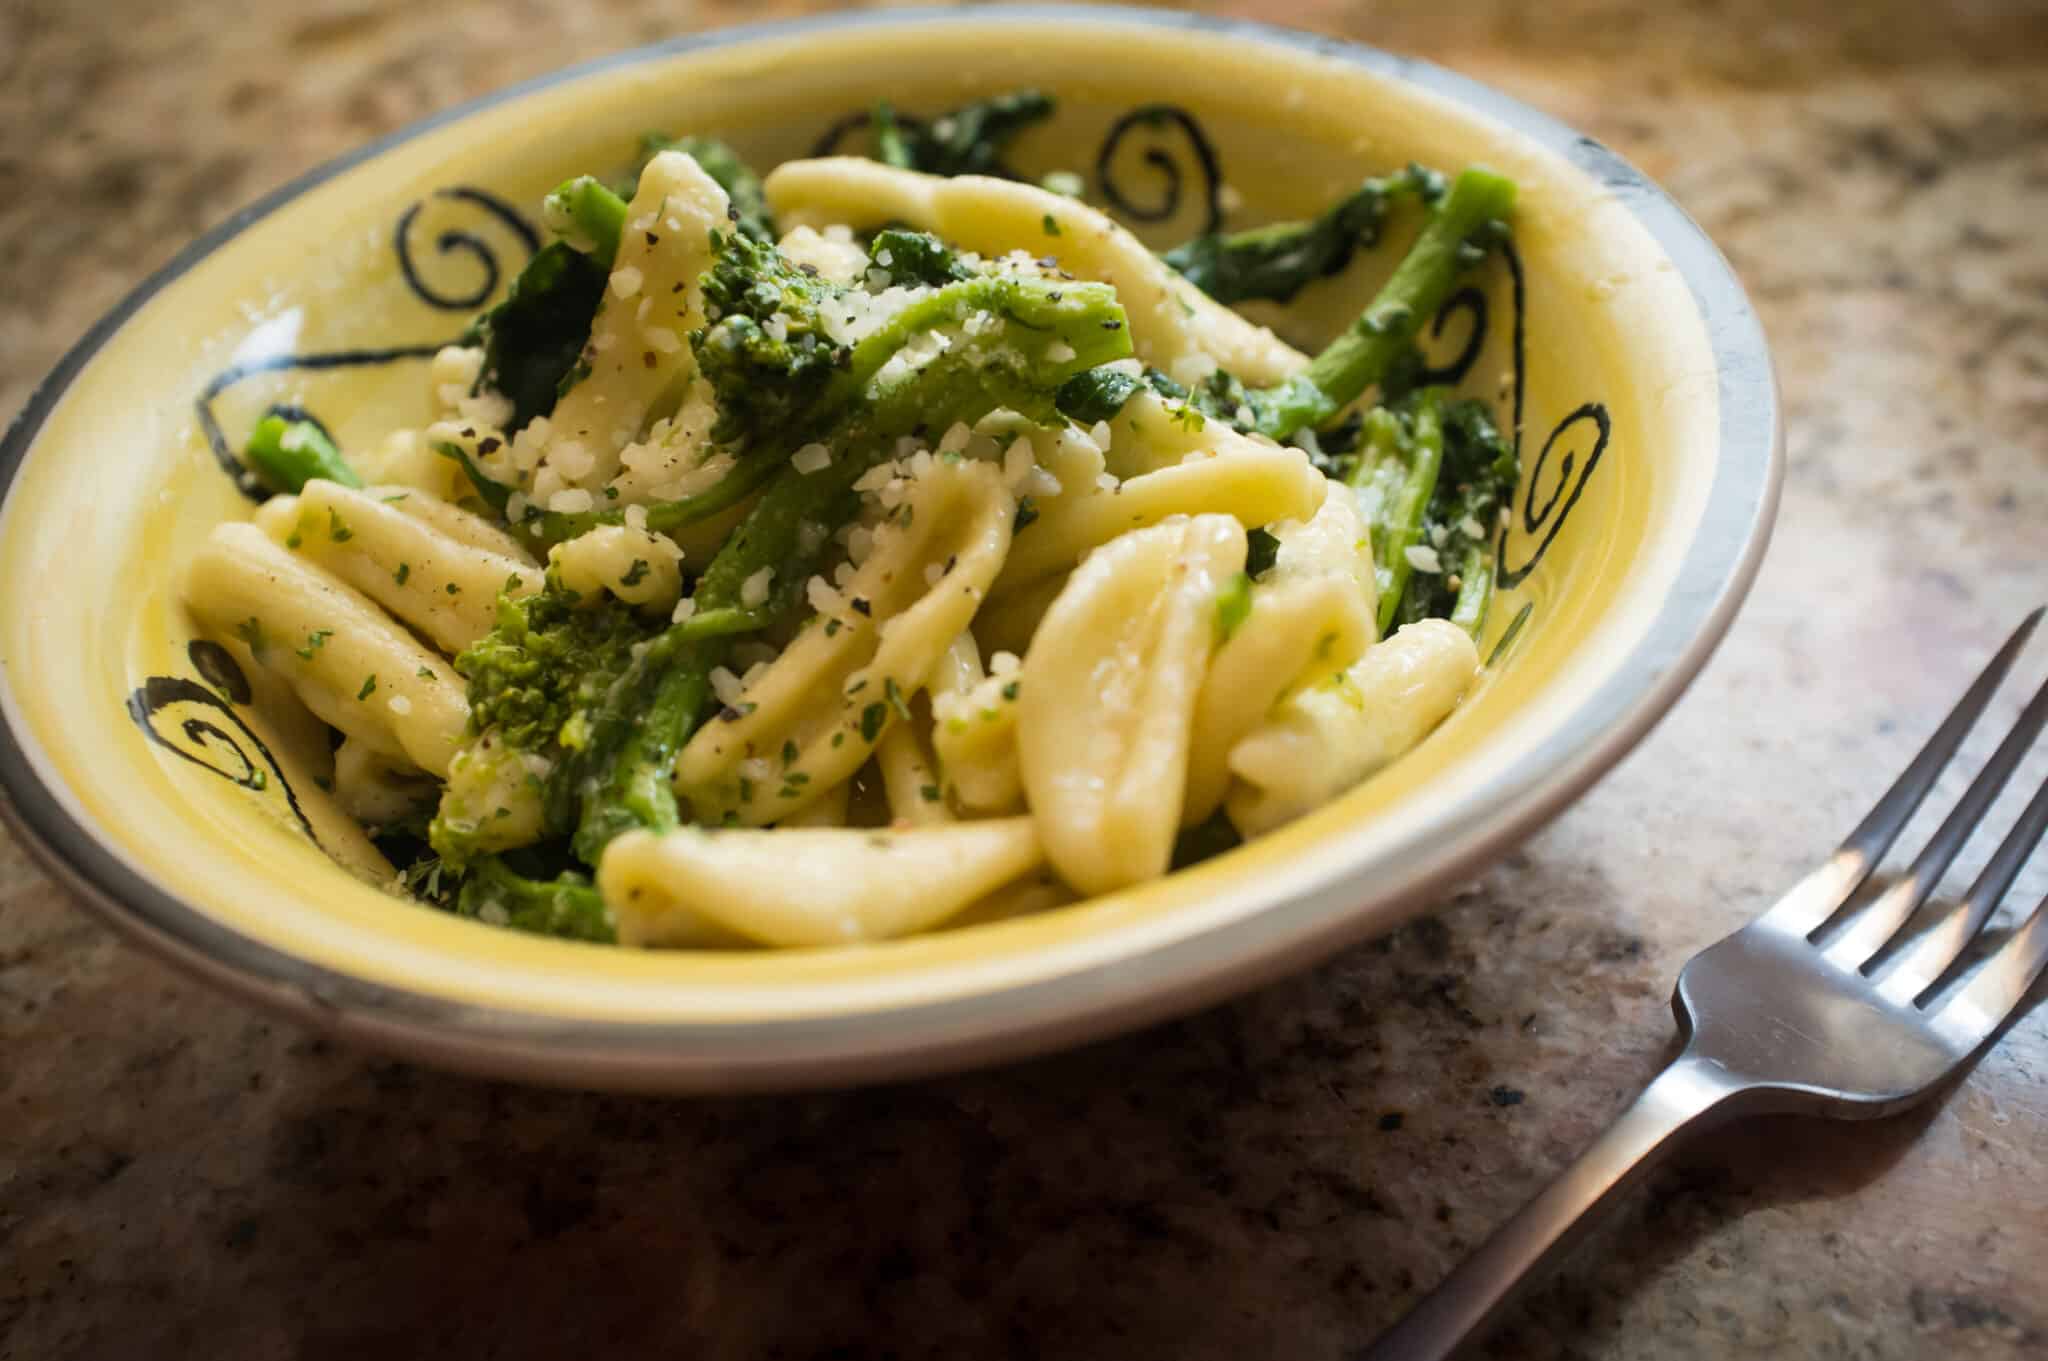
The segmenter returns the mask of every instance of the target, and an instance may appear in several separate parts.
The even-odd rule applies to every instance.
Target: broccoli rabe
[[[614,943],[616,936],[612,915],[588,877],[568,869],[551,878],[522,875],[507,858],[493,855],[478,858],[467,870],[453,903],[456,913],[535,934],[601,943]]]
[[[1520,475],[1517,455],[1498,430],[1484,404],[1476,400],[1449,401],[1441,388],[1424,388],[1367,413],[1346,480],[1356,491],[1370,531],[1379,598],[1378,624],[1382,635],[1398,625],[1426,618],[1448,618],[1476,636],[1482,626],[1494,576],[1494,529]]]
[[[877,105],[870,119],[879,159],[891,165],[937,175],[1008,175],[1000,159],[1004,150],[1023,130],[1050,117],[1056,108],[1054,98],[1037,90],[1025,89],[1006,93],[943,113],[919,125],[899,120],[886,102]]]
[[[1308,283],[1343,271],[1359,248],[1376,246],[1390,207],[1411,195],[1433,204],[1445,193],[1446,182],[1440,173],[1414,164],[1389,176],[1371,178],[1310,221],[1278,223],[1235,233],[1201,235],[1165,253],[1164,260],[1211,297],[1228,305],[1250,300],[1289,301]]]
[[[1504,238],[1516,191],[1513,182],[1483,169],[1467,169],[1452,185],[1391,277],[1358,319],[1318,354],[1303,372],[1270,387],[1252,388],[1227,371],[1217,370],[1191,391],[1156,375],[1148,378],[1149,385],[1211,419],[1283,442],[1301,431],[1322,428],[1369,389],[1393,377],[1408,385],[1415,337],[1446,300],[1459,274],[1484,259],[1494,243]],[[1108,399],[1107,390],[1091,395],[1095,406]],[[1138,388],[1133,382],[1123,387],[1125,399]]]
[[[777,234],[766,201],[762,180],[731,146],[714,137],[690,135],[673,138],[661,133],[644,133],[632,178],[635,183],[648,162],[664,151],[674,150],[689,154],[728,195],[738,229],[756,240],[773,241]],[[630,184],[624,196],[631,198]]]
[[[455,667],[468,683],[471,732],[490,741],[472,744],[461,769],[452,773],[440,812],[429,829],[429,841],[448,866],[459,869],[476,857],[480,848],[503,844],[492,823],[512,815],[514,802],[540,797],[543,832],[564,833],[573,800],[553,788],[566,777],[567,756],[588,741],[588,714],[632,663],[633,650],[657,630],[634,608],[607,595],[588,602],[564,587],[552,571],[542,592],[522,598],[500,596],[495,628],[456,657]],[[531,789],[525,757],[537,757],[548,774],[540,790]]]
[[[1357,459],[1346,481],[1358,494],[1359,506],[1369,530],[1378,601],[1377,628],[1382,637],[1390,631],[1414,568],[1413,550],[1423,543],[1426,512],[1438,480],[1443,454],[1443,393],[1432,387],[1412,394],[1397,404],[1379,406],[1366,415]]]
[[[1495,533],[1502,509],[1512,496],[1520,475],[1518,455],[1501,434],[1484,404],[1473,399],[1448,404],[1443,413],[1443,449],[1441,467],[1423,519],[1422,539],[1435,553],[1440,571],[1410,575],[1397,617],[1400,624],[1433,617],[1448,618],[1476,637],[1483,624],[1495,574]]]
[[[628,209],[627,201],[593,176],[584,175],[565,181],[543,199],[543,224],[565,244],[609,270],[614,264]]]
[[[608,595],[587,602],[551,572],[542,591],[522,598],[500,597],[496,627],[456,657],[455,668],[468,682],[472,728],[494,729],[515,748],[534,751],[577,746],[580,716],[626,667],[631,649],[651,632],[635,608]]]
[[[718,319],[691,340],[700,372],[714,385],[718,414],[712,437],[722,443],[762,444],[805,423],[824,396],[833,374],[848,367],[852,353],[829,336],[823,309],[849,291],[791,263],[775,246],[736,232],[714,235],[715,259],[702,280],[707,315]]]
[[[308,481],[322,479],[357,489],[364,485],[318,422],[274,412],[261,419],[252,430],[244,454],[244,459],[274,491],[296,494]]]
[[[482,315],[463,339],[463,344],[481,344],[486,352],[477,383],[508,398],[514,408],[506,429],[515,432],[537,416],[550,413],[576,367],[607,281],[606,268],[559,240],[539,250],[514,281],[505,299]]]
[[[893,284],[936,286],[972,278],[975,272],[962,262],[957,252],[930,234],[901,228],[885,228],[875,234],[870,244],[869,254],[875,268],[885,272]]]

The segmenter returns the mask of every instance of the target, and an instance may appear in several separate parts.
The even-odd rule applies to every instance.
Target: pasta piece
[[[985,648],[1022,654],[1027,650],[1045,614],[1064,589],[1069,576],[1062,572],[992,599],[975,618],[974,630],[978,643]]]
[[[892,167],[854,156],[784,162],[767,176],[763,186],[777,220],[796,226],[848,225],[858,231],[898,222],[935,234],[961,248],[995,259],[1017,250],[1055,257],[1070,274],[1112,284],[1128,314],[1137,357],[1185,382],[1198,381],[1219,365],[1251,385],[1269,385],[1302,371],[1307,357],[1189,284],[1118,223],[1098,209],[1029,184],[980,176],[938,177]]]
[[[188,570],[183,598],[206,631],[247,640],[258,661],[287,678],[300,698],[316,715],[387,760],[403,760],[444,778],[462,738],[469,711],[463,681],[440,655],[426,648],[367,597],[274,542],[252,523],[218,525]]]
[[[365,482],[394,492],[402,488],[415,490],[450,503],[474,496],[476,491],[458,463],[435,452],[421,430],[403,429],[391,432],[380,444],[365,452],[351,455],[348,462]]]
[[[1060,499],[1020,534],[994,590],[1001,597],[1073,566],[1090,552],[1129,530],[1155,524],[1177,514],[1221,513],[1235,516],[1247,529],[1275,521],[1310,518],[1323,502],[1329,483],[1301,450],[1233,435],[1230,441],[1217,443],[1214,454],[1174,464],[1084,496]]]
[[[842,284],[850,284],[862,279],[870,263],[868,255],[849,233],[827,234],[805,225],[786,232],[777,245],[783,255],[798,266],[809,264],[823,279]]]
[[[1248,838],[1272,830],[1329,802],[1416,745],[1456,706],[1479,669],[1478,653],[1469,634],[1444,619],[1413,622],[1372,648],[1335,681],[1299,691],[1231,750],[1228,765],[1237,779],[1224,802],[1229,819]]]
[[[683,552],[666,536],[620,525],[603,525],[555,546],[549,554],[550,564],[565,587],[589,598],[604,590],[623,601],[666,615],[681,597]]]
[[[933,745],[949,791],[962,808],[982,815],[1014,811],[1022,804],[1023,788],[1017,753],[1016,722],[1021,683],[1016,673],[990,676],[965,693],[934,694],[932,703],[934,718]]]
[[[1175,518],[1116,538],[1079,567],[1043,622],[1021,669],[1017,733],[1024,788],[1051,862],[1066,880],[1084,893],[1104,893],[1155,877],[1167,871],[1180,819],[1192,722],[1199,690],[1215,639],[1218,590],[1245,565],[1246,530],[1228,515]]]
[[[1194,408],[1168,400],[1147,385],[1134,392],[1117,415],[1098,428],[1098,434],[1107,433],[1104,457],[1108,471],[1121,480],[1180,464],[1192,455],[1226,451],[1246,445],[1263,446],[1271,441],[1239,431],[1223,422],[1211,420]]]
[[[948,647],[929,681],[929,689],[934,696],[965,693],[979,683],[985,675],[977,643],[971,631],[963,631]]]
[[[490,519],[434,494],[416,494],[406,485],[373,485],[365,488],[367,494],[381,503],[395,507],[409,517],[422,522],[437,532],[465,546],[508,559],[523,566],[539,566],[528,549]],[[453,461],[436,455],[439,462],[459,468]]]
[[[670,485],[704,464],[713,412],[709,395],[695,382],[696,366],[687,338],[704,324],[701,278],[712,260],[711,232],[731,230],[725,191],[686,152],[666,151],[654,156],[640,174],[608,284],[582,358],[589,372],[565,391],[550,417],[546,446],[531,483],[531,499],[549,509],[577,513],[595,505],[590,496],[632,466],[637,500],[683,494]],[[641,446],[629,460],[627,450],[637,443]]]
[[[390,761],[354,739],[344,739],[334,754],[333,793],[337,803],[350,817],[367,827],[386,827],[401,824],[434,807],[439,788],[416,767]]]
[[[1066,496],[1086,494],[1094,489],[1106,468],[1103,451],[1093,436],[1069,424],[1052,430],[1011,411],[999,410],[976,425],[975,434],[989,437],[1003,466],[1005,482],[1014,495],[1031,500],[1034,515]]]
[[[432,500],[424,491],[353,490],[326,480],[308,481],[299,497],[276,496],[257,510],[256,522],[274,540],[333,574],[450,653],[461,651],[493,628],[500,592],[522,597],[540,589],[543,578],[524,553],[509,555],[474,546],[443,532],[435,520],[477,517],[439,502],[440,511],[407,512],[407,502]]]
[[[853,781],[846,781],[839,784],[776,824],[780,828],[824,828],[843,827],[848,824]]]
[[[676,786],[701,821],[756,825],[781,820],[856,771],[971,620],[1008,551],[1015,506],[994,465],[933,459],[930,471],[910,484],[900,512],[873,531],[873,548],[848,582],[835,593],[818,580],[811,596],[821,613],[745,691],[738,706],[701,727],[677,761]]]
[[[1218,649],[1204,681],[1194,721],[1184,822],[1190,826],[1213,814],[1229,786],[1229,752],[1266,716],[1276,702],[1315,674],[1326,677],[1350,667],[1373,641],[1375,625],[1372,561],[1366,526],[1349,491],[1335,485],[1312,519],[1274,526],[1279,545],[1274,566],[1248,592],[1249,611]]]
[[[691,826],[661,835],[636,830],[614,840],[601,858],[597,883],[614,912],[621,944],[667,946],[705,919],[768,946],[831,946],[889,939],[927,929],[1042,863],[1044,855],[1031,818],[937,824],[900,831],[836,828],[709,831]]]
[[[915,721],[893,723],[876,746],[875,761],[881,773],[892,824],[921,826],[954,820],[944,798],[938,772]]]
[[[1004,921],[1048,911],[1077,902],[1077,895],[1052,872],[1040,872],[1015,881],[969,905],[945,923],[947,930]]]

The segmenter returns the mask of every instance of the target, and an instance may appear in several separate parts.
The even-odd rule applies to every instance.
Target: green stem
[[[1406,551],[1421,542],[1423,521],[1441,466],[1443,451],[1442,396],[1438,388],[1418,393],[1409,427],[1404,432],[1400,416],[1382,407],[1368,417],[1364,433],[1366,444],[1349,483],[1364,494],[1378,594],[1377,627],[1383,637],[1393,624],[1412,569]]]
[[[594,177],[586,175],[568,180],[547,195],[543,207],[543,219],[548,228],[572,246],[609,268],[615,260],[627,213],[627,202]]]
[[[1259,421],[1261,431],[1281,441],[1301,429],[1321,426],[1383,378],[1394,361],[1412,345],[1424,325],[1446,301],[1460,272],[1480,257],[1470,239],[1492,222],[1505,222],[1514,210],[1515,182],[1488,170],[1471,168],[1461,172],[1385,286],[1350,328],[1319,353],[1303,373],[1271,390]]]
[[[328,480],[353,489],[365,485],[318,424],[307,420],[292,420],[272,414],[256,423],[245,450],[245,460],[273,490],[293,494],[300,492],[309,480]]]
[[[1475,544],[1468,551],[1459,567],[1461,582],[1457,598],[1449,618],[1477,642],[1483,628],[1494,585],[1494,564],[1492,552],[1484,546]]]

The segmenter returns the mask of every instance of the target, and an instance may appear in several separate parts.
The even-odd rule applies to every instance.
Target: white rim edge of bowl
[[[905,1077],[1023,1056],[1193,1010],[1307,964],[1370,929],[1411,914],[1460,874],[1532,834],[1620,759],[1669,710],[1720,642],[1754,579],[1770,535],[1784,469],[1778,391],[1761,325],[1725,257],[1669,196],[1607,147],[1515,99],[1430,63],[1315,34],[1249,21],[1117,7],[999,4],[961,12],[865,12],[738,26],[608,55],[471,100],[327,162],[243,208],[187,246],[100,319],[35,388],[0,441],[0,505],[44,422],[86,363],[160,290],[250,226],[308,190],[424,133],[558,84],[683,53],[819,31],[932,24],[983,24],[1035,19],[1190,30],[1314,53],[1447,96],[1561,155],[1615,194],[1674,262],[1698,309],[1715,359],[1721,428],[1713,484],[1669,598],[1611,676],[1538,746],[1521,756],[1486,799],[1478,830],[1422,828],[1367,912],[1336,883],[1283,900],[1232,923],[1131,957],[985,993],[871,1012],[735,1025],[567,1021],[384,986],[313,964],[235,932],[131,870],[72,815],[10,719],[0,725],[0,808],[48,870],[124,934],[226,990],[376,1048],[471,1072],[584,1086],[673,1090],[787,1087]]]

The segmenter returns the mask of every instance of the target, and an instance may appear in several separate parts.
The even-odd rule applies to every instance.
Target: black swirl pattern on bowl
[[[127,713],[147,739],[185,761],[261,796],[279,796],[298,826],[317,847],[321,841],[275,755],[235,709],[250,702],[253,692],[236,659],[222,646],[209,640],[195,639],[187,647],[188,658],[205,683],[184,677],[160,675],[147,677],[126,699]]]
[[[469,256],[482,270],[481,278],[469,292],[444,292],[429,281],[414,258],[412,239],[414,223],[427,203],[423,200],[411,204],[400,216],[393,232],[393,245],[404,279],[414,295],[427,304],[440,310],[469,311],[482,307],[497,291],[501,275],[497,255],[487,240],[470,230],[446,228],[435,239],[435,250],[443,257],[459,254]],[[540,248],[539,234],[511,204],[486,191],[470,186],[451,186],[436,190],[430,197],[474,204],[522,242],[529,256]]]
[[[1144,148],[1142,162],[1156,173],[1160,182],[1156,197],[1149,204],[1140,200],[1121,182],[1117,170],[1118,153],[1132,132],[1172,130],[1180,132],[1199,178],[1203,217],[1202,236],[1220,231],[1223,221],[1223,177],[1216,148],[1194,115],[1180,106],[1155,102],[1135,108],[1118,117],[1105,135],[1095,158],[1096,189],[1112,208],[1132,221],[1150,224],[1172,220],[1181,210],[1188,173],[1174,155],[1157,143]]]

